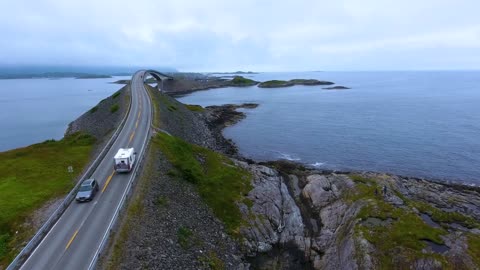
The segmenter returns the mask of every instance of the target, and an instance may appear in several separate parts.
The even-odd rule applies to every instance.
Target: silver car
[[[98,184],[96,180],[92,178],[93,179],[88,179],[86,180],[82,183],[76,196],[76,201],[80,202],[91,201],[97,192],[98,192],[99,188]]]

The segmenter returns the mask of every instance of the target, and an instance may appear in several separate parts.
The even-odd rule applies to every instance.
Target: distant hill
[[[9,65],[0,66],[0,79],[10,79],[43,78],[107,78],[113,76],[130,76],[139,69],[153,69],[162,72],[177,72],[176,69],[169,67],[97,67],[75,66],[31,66]]]

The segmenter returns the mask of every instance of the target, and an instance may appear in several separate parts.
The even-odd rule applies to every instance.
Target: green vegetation
[[[294,79],[289,81],[292,83],[298,85],[330,85],[334,84],[333,82],[325,81],[321,81],[314,79]]]
[[[93,107],[88,111],[91,113],[93,113],[97,111],[98,109],[98,105]]]
[[[474,261],[477,266],[480,266],[480,235],[478,235],[470,234],[468,237],[468,252],[471,257]]]
[[[202,106],[198,105],[191,105],[187,104],[185,105],[190,111],[199,112],[203,112],[205,110]]]
[[[314,79],[294,79],[289,81],[279,80],[272,80],[263,82],[259,84],[259,87],[264,88],[265,88],[286,87],[296,85],[305,85],[309,86],[318,85],[330,85],[334,84],[333,82],[325,81],[321,81]]]
[[[177,232],[177,238],[180,245],[183,249],[185,249],[189,248],[192,244],[191,239],[193,235],[193,232],[188,228],[183,226],[179,228]]]
[[[121,94],[121,90],[119,90],[113,94],[112,97],[113,98],[115,99],[116,98]]]
[[[154,204],[160,207],[162,207],[168,205],[168,199],[164,196],[160,196],[155,200]]]
[[[178,138],[160,133],[152,140],[153,144],[159,147],[171,163],[178,171],[180,176],[185,180],[195,184],[202,198],[210,207],[214,211],[215,215],[223,221],[229,233],[238,237],[238,230],[242,221],[242,217],[236,203],[244,199],[244,194],[247,194],[251,188],[251,175],[246,171],[233,165],[233,162],[224,156],[202,147],[190,144]]]
[[[153,126],[156,126],[160,121],[160,114],[158,106],[159,102],[157,97],[154,93],[155,89],[149,85],[148,84],[144,84],[144,85],[146,88],[152,102],[151,103],[153,106],[153,110],[154,110],[152,122],[153,122]]]
[[[217,255],[214,251],[209,251],[208,254],[200,258],[200,261],[206,264],[210,269],[215,270],[221,270],[226,269],[224,263]]]
[[[231,85],[234,86],[249,86],[256,85],[258,82],[255,81],[247,78],[245,78],[241,76],[235,76],[231,81]]]
[[[1,200],[0,209],[0,262],[10,261],[18,250],[18,245],[30,237],[32,233],[31,228],[23,228],[22,224],[29,215],[40,206],[52,199],[65,194],[73,187],[75,178],[87,163],[95,140],[92,136],[76,133],[59,141],[51,140],[29,146],[0,153],[0,196]],[[68,173],[67,166],[73,166],[74,174]],[[18,230],[18,234],[14,233]]]
[[[269,80],[271,81],[266,81],[259,84],[258,87],[265,88],[286,87],[288,86],[292,86],[295,84],[288,81],[280,80]]]
[[[110,112],[113,113],[114,113],[119,110],[119,105],[117,104],[115,104],[110,107]]]
[[[421,212],[428,214],[434,221],[440,224],[445,227],[447,227],[447,223],[458,223],[468,228],[480,228],[480,223],[473,218],[462,214],[457,212],[448,212],[442,211],[428,204],[420,202],[416,202],[410,201],[409,205],[416,208]]]
[[[366,204],[359,213],[357,217],[363,220],[370,218],[374,218],[391,221],[387,225],[369,226],[359,223],[356,228],[369,242],[375,246],[378,252],[375,257],[377,258],[381,269],[393,269],[395,263],[391,258],[404,258],[406,263],[416,258],[432,256],[445,263],[447,262],[436,254],[424,254],[420,251],[426,246],[424,240],[429,240],[438,244],[444,244],[440,236],[448,233],[443,228],[433,228],[428,225],[410,208],[402,208],[396,207],[383,200],[383,195],[375,195],[375,188],[380,193],[381,189],[376,180],[361,177],[357,175],[349,176],[356,184],[356,192],[347,196],[347,201],[356,201],[361,200]]]

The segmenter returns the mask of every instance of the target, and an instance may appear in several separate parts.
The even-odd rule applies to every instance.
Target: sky
[[[130,66],[168,66],[183,71],[296,71],[319,70],[459,70],[480,69],[480,0],[338,0],[334,1],[314,0],[255,0],[230,1],[224,0],[138,0],[132,1],[112,0],[18,0],[14,1],[0,0],[0,65]]]

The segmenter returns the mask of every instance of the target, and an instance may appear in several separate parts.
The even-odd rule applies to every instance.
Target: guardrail
[[[116,208],[108,227],[102,238],[102,240],[97,250],[96,250],[92,260],[89,265],[88,270],[92,270],[96,265],[100,256],[101,251],[102,251],[107,243],[109,237],[113,231],[113,227],[116,222],[128,196],[129,196],[133,186],[133,180],[139,175],[139,170],[142,166],[139,164],[143,164],[143,160],[145,159],[145,149],[149,141],[148,139],[151,135],[151,128],[149,128],[144,140],[142,144],[142,147],[140,151],[140,156],[134,169],[129,179],[127,187],[122,195],[121,201]],[[150,108],[152,108],[151,105],[150,96],[147,98]],[[150,115],[150,127],[152,123],[152,115]],[[143,86],[144,90],[148,92],[144,85]]]
[[[126,113],[120,124],[112,136],[98,156],[88,168],[73,189],[68,194],[62,203],[42,226],[28,243],[8,266],[6,270],[12,270],[19,269],[24,262],[41,242],[46,235],[59,219],[73,200],[77,191],[84,180],[91,176],[108,152],[118,136],[123,127],[130,112],[131,106],[131,99]],[[129,92],[133,92],[131,88]]]

